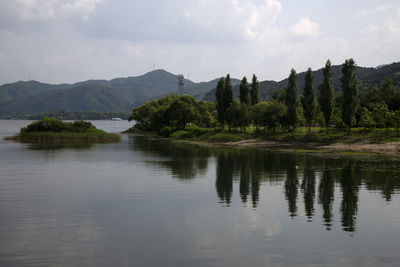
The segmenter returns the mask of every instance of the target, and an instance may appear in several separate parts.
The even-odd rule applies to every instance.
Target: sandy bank
[[[325,151],[340,152],[350,152],[367,153],[390,154],[398,154],[400,151],[400,142],[392,142],[380,144],[356,143],[335,143],[327,145],[318,143],[287,142],[267,141],[253,139],[241,140],[243,141],[221,143],[221,145],[237,147],[244,147],[267,148],[297,149],[308,149]]]

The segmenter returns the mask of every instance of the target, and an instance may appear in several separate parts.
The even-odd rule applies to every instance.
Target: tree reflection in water
[[[333,203],[334,199],[334,180],[332,177],[332,172],[326,164],[325,167],[322,172],[322,176],[320,180],[319,189],[319,194],[318,201],[321,205],[323,210],[323,220],[327,230],[331,230],[333,217],[332,210]]]
[[[303,178],[301,187],[303,191],[303,195],[304,203],[305,213],[308,219],[308,221],[311,221],[314,214],[315,189],[315,172],[312,166],[310,165],[309,161],[307,161],[305,167],[304,166]]]
[[[298,216],[299,186],[303,195],[303,202],[305,214],[308,221],[312,220],[316,213],[315,200],[318,192],[317,200],[322,212],[323,223],[327,230],[332,229],[334,216],[333,206],[335,194],[335,187],[340,188],[341,200],[339,210],[341,221],[341,226],[344,231],[352,232],[356,230],[360,186],[364,186],[366,190],[381,192],[382,197],[389,203],[393,194],[398,194],[400,190],[400,165],[397,159],[390,159],[382,157],[368,158],[352,157],[348,156],[338,157],[331,154],[324,156],[312,154],[284,152],[250,149],[224,148],[198,145],[141,137],[131,137],[130,142],[132,148],[145,154],[146,163],[169,170],[176,179],[189,181],[201,174],[205,174],[211,161],[216,163],[215,189],[220,202],[228,206],[233,202],[234,187],[238,185],[241,202],[245,205],[250,201],[252,207],[256,209],[260,202],[260,193],[263,189],[263,185],[277,188],[282,187],[288,207],[289,217],[294,218]],[[298,177],[302,173],[301,186]]]

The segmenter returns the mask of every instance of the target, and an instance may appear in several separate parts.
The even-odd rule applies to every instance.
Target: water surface
[[[400,160],[395,157],[358,155],[316,154],[233,148],[219,148],[133,136],[123,135],[123,142],[116,144],[79,145],[52,145],[28,144],[0,141],[0,266],[55,266],[283,266],[398,266],[400,262],[400,197]],[[0,136],[12,135],[29,121],[0,121]],[[99,121],[93,123],[99,128],[113,132],[119,132],[130,127],[127,122]]]

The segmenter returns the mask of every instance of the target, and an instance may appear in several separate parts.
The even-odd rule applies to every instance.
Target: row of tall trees
[[[234,100],[233,88],[230,75],[221,78],[218,82],[216,90],[216,102],[197,101],[194,97],[186,95],[181,96],[173,95],[157,100],[150,101],[139,107],[134,109],[129,119],[136,121],[135,128],[147,131],[154,131],[167,133],[183,129],[188,125],[194,124],[201,127],[211,128],[220,125],[223,129],[227,126],[244,129],[250,125],[267,128],[273,130],[282,129],[288,131],[293,131],[300,125],[306,125],[310,131],[312,125],[326,125],[327,131],[333,126],[340,128],[345,126],[349,132],[352,126],[375,127],[385,128],[393,127],[400,128],[400,90],[395,88],[390,80],[385,80],[380,88],[377,87],[360,94],[355,69],[356,65],[354,59],[348,59],[342,65],[341,89],[335,93],[332,78],[333,73],[331,63],[327,61],[323,69],[323,78],[321,83],[316,87],[311,67],[307,71],[304,78],[303,94],[299,97],[298,92],[296,71],[292,69],[289,76],[287,87],[282,90],[274,91],[267,101],[261,101],[260,92],[260,86],[257,78],[254,74],[250,84],[244,76],[239,87],[239,101]]]
[[[291,70],[288,80],[288,85],[278,98],[265,102],[261,102],[259,89],[259,83],[256,76],[253,75],[252,83],[249,85],[245,76],[241,81],[239,89],[239,102],[234,102],[232,87],[229,74],[226,77],[219,80],[216,92],[216,101],[218,120],[222,128],[226,125],[239,127],[243,128],[251,124],[258,126],[269,127],[275,129],[280,125],[289,131],[295,130],[298,125],[300,115],[304,120],[310,132],[311,127],[315,121],[319,111],[321,112],[328,131],[331,124],[335,106],[335,92],[332,79],[332,67],[329,59],[323,69],[323,81],[318,87],[319,96],[317,99],[312,68],[308,69],[305,75],[303,94],[299,99],[297,85],[297,75],[294,69]],[[340,108],[342,121],[349,131],[354,123],[354,118],[359,108],[360,97],[355,70],[355,61],[352,59],[347,59],[342,66],[341,90],[340,94],[341,98],[341,104]]]

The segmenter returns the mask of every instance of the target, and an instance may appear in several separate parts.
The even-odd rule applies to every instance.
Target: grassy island
[[[98,143],[121,142],[121,137],[117,134],[107,133],[102,130],[98,129],[89,122],[83,121],[65,122],[52,118],[46,118],[42,120],[36,121],[21,129],[19,134],[15,135],[16,136],[5,137],[5,140],[11,140],[23,142],[83,142]]]

